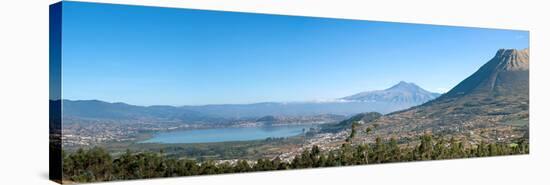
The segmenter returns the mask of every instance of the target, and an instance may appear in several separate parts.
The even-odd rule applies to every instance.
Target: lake
[[[156,134],[151,138],[140,143],[163,143],[167,144],[182,143],[210,143],[215,142],[238,141],[258,140],[262,139],[287,137],[299,135],[303,133],[303,129],[308,130],[314,126],[312,125],[294,125],[290,126],[276,126],[254,127],[232,128],[199,129],[191,130],[183,130],[179,131],[163,132]]]

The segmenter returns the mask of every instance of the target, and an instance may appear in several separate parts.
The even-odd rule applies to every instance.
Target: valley
[[[338,155],[340,163],[320,164],[321,165],[342,165],[347,160],[360,160],[349,164],[368,164],[373,160],[380,162],[444,159],[456,157],[474,157],[528,153],[529,133],[528,50],[498,50],[494,58],[448,92],[442,95],[426,91],[412,83],[402,82],[385,90],[365,92],[339,99],[335,102],[296,103],[290,106],[304,114],[296,115],[283,111],[288,104],[270,102],[268,108],[256,104],[246,105],[210,105],[206,112],[205,107],[137,106],[120,103],[108,103],[95,100],[83,101],[63,100],[73,109],[64,115],[62,138],[64,151],[75,156],[84,149],[104,148],[112,157],[123,157],[131,151],[144,154],[160,152],[163,158],[178,160],[192,160],[200,166],[207,165],[236,167],[244,161],[251,165],[260,165],[265,160],[299,166],[301,160],[306,160],[312,151],[322,155]],[[357,111],[349,114],[327,111],[341,107]],[[358,103],[380,111],[364,111],[356,110]],[[272,114],[262,115],[248,111],[258,108],[262,111],[270,110]],[[392,155],[397,158],[380,158],[376,152]],[[103,107],[98,111],[89,114],[90,106]],[[345,159],[348,151],[356,151],[353,158]],[[379,104],[391,105],[393,111],[387,111],[388,106],[375,107]],[[381,146],[394,147],[390,153]],[[211,112],[215,106],[218,114]],[[439,154],[432,154],[439,147]],[[318,155],[314,160],[321,160]]]
[[[262,103],[235,105],[215,105],[193,106],[138,106],[121,103],[112,103],[96,100],[63,100],[64,113],[63,120],[63,133],[62,137],[63,147],[69,151],[73,151],[80,147],[107,146],[108,143],[122,143],[138,143],[151,138],[154,134],[180,131],[201,130],[231,128],[272,128],[307,125],[311,126],[320,125],[335,125],[353,115],[369,110],[380,112],[391,112],[421,104],[439,96],[439,94],[429,92],[412,83],[402,81],[388,89],[364,92],[342,98],[337,98],[331,101],[317,102]],[[259,138],[255,137],[247,140],[266,139],[270,137]],[[284,137],[295,136],[300,134],[291,134]]]

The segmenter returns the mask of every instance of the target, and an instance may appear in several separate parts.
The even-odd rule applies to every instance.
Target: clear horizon
[[[473,73],[494,56],[498,49],[505,48],[523,49],[529,47],[529,32],[523,31],[381,22],[228,12],[73,2],[64,2],[62,43],[63,63],[63,99],[80,100],[99,100],[111,102],[122,102],[135,105],[171,105],[242,104],[262,102],[290,102],[335,99],[365,91],[386,89],[402,81],[411,82],[429,91],[441,93],[448,90]]]

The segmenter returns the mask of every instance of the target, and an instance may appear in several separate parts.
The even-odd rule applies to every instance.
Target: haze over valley
[[[353,115],[363,112],[374,112],[387,113],[422,104],[439,96],[441,94],[429,92],[412,83],[402,81],[391,87],[381,90],[367,91],[329,101],[315,102],[310,101],[296,102],[268,102],[249,104],[229,104],[194,106],[167,106],[163,105],[149,106],[137,106],[124,103],[111,103],[98,100],[63,100],[63,106],[64,132],[67,137],[63,141],[68,146],[92,145],[108,141],[127,141],[136,139],[139,132],[148,131],[164,131],[190,129],[222,128],[229,127],[250,127],[295,125],[336,123]]]

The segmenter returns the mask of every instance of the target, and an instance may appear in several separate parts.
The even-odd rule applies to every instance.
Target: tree
[[[281,158],[277,157],[271,161],[275,170],[281,170],[288,169],[288,164],[280,159]]]
[[[421,137],[421,143],[419,147],[419,151],[417,152],[421,152],[419,154],[420,159],[418,160],[428,160],[432,158],[433,146],[433,139],[431,135],[427,134],[422,136]]]
[[[386,146],[382,139],[379,137],[377,137],[375,141],[374,156],[375,159],[373,160],[377,163],[382,163],[384,160],[385,162],[386,154]]]
[[[369,150],[368,143],[366,143],[362,145],[364,146],[362,147],[366,148],[362,151],[364,152],[363,154],[365,157],[364,162],[366,163],[364,164],[369,164]],[[369,133],[372,132],[372,129],[369,125],[365,130],[365,138],[368,138]]]
[[[365,131],[365,132],[367,136],[372,130],[372,128],[371,127],[367,127]]]
[[[238,162],[237,160],[236,166],[235,166],[233,171],[236,172],[246,172],[251,171],[251,167],[250,166],[246,160],[239,160]]]
[[[335,156],[334,152],[330,152],[328,155],[327,159],[324,166],[330,167],[331,166],[340,166],[341,163],[340,162],[336,156]]]
[[[434,147],[434,152],[432,160],[433,159],[445,159],[447,155],[445,144],[446,144],[444,140],[443,139],[439,139],[436,143]]]
[[[209,160],[205,162],[203,162],[200,166],[200,173],[201,175],[208,174],[217,174],[218,172],[217,166],[215,165],[213,161]]]
[[[357,121],[353,121],[355,122],[352,122],[350,134],[348,137],[347,139],[346,137],[346,142],[352,142],[352,140],[356,135],[356,129],[359,124]]]
[[[345,165],[350,165],[354,164],[354,157],[353,152],[354,154],[352,147],[349,143],[346,143],[342,144],[339,157],[340,157],[340,160],[339,160],[341,164],[347,166]]]
[[[398,145],[396,138],[392,137],[388,146],[389,154],[389,160],[390,162],[394,162],[401,161],[401,150],[399,146]]]
[[[315,145],[310,150],[305,150],[290,162],[285,162],[278,158],[273,159],[257,158],[255,164],[251,165],[245,160],[239,160],[233,164],[227,162],[219,163],[209,160],[203,162],[187,159],[166,158],[163,152],[133,152],[129,150],[114,159],[106,150],[101,148],[79,149],[71,153],[62,151],[63,163],[63,179],[79,182],[92,182],[129,179],[137,179],[157,177],[187,176],[191,175],[212,174],[273,170],[278,170],[315,167],[349,165],[366,164],[370,162],[381,163],[403,161],[424,160],[487,156],[521,154],[529,153],[529,144],[527,139],[520,139],[511,143],[489,143],[481,142],[476,146],[465,145],[464,142],[459,142],[454,138],[447,140],[439,136],[434,137],[429,134],[421,135],[415,142],[409,142],[400,146],[396,138],[391,138],[388,142],[378,136],[372,145],[365,144],[353,145],[349,143],[342,144],[340,148],[330,151],[321,151],[320,147]],[[412,144],[419,140],[420,144]]]

